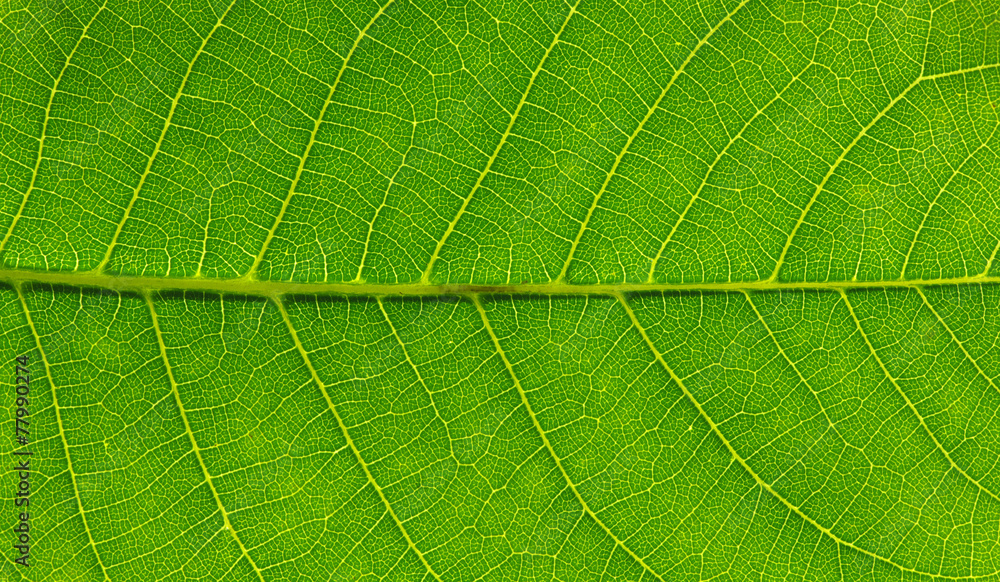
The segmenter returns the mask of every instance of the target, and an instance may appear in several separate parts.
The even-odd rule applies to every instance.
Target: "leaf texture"
[[[10,361],[9,402],[14,402],[14,357],[28,354],[31,373],[31,567],[8,546],[0,570],[4,580],[418,580],[423,581],[1000,580],[1000,116],[1000,4],[993,0],[602,2],[578,0],[527,3],[409,0],[333,2],[8,0],[0,14],[0,355]],[[13,546],[18,475],[10,472],[1,491]],[[15,407],[9,407],[4,439],[15,436]]]

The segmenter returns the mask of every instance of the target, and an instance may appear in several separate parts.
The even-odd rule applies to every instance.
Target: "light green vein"
[[[997,255],[1000,250],[1000,241],[999,239],[985,266],[981,274],[985,276],[989,273],[993,262]]]
[[[47,356],[41,343],[41,337],[36,328],[21,287],[17,286],[16,291],[38,351],[42,360],[44,370],[50,384],[53,403],[59,434],[66,457],[68,470],[73,486],[74,494],[81,517],[87,536],[105,580],[110,581],[107,571],[96,545],[81,499],[76,473],[73,469],[71,457],[54,380],[51,374],[50,367]]]
[[[520,396],[522,403],[528,414],[545,447],[574,495],[585,511],[617,545],[642,566],[644,570],[662,582],[663,578],[619,538],[611,530],[596,514],[589,506],[566,471],[560,458],[552,446],[545,432],[541,426],[532,408],[521,383],[503,349],[478,296],[472,296],[472,300],[492,341],[497,352],[504,364]]]
[[[180,99],[188,83],[195,64],[215,32],[219,29],[223,21],[238,0],[232,0],[226,9],[218,19],[215,25],[205,37],[189,63],[182,81],[174,98],[154,149],[148,159],[144,170],[123,215],[122,219],[117,225],[115,232],[103,258],[93,271],[100,274],[109,262],[113,251],[122,232],[124,225],[128,220],[141,191],[149,175],[154,162],[161,149],[167,132],[170,127]]]
[[[308,142],[300,159],[295,175],[280,209],[259,251],[245,277],[251,279],[255,278],[258,269],[273,239],[279,225],[281,224],[305,169],[306,162],[316,141],[319,129],[335,93],[353,55],[370,28],[376,21],[395,0],[388,0],[360,31],[353,44],[345,57],[336,77],[329,90],[319,115],[316,119]]]
[[[181,416],[188,439],[195,454],[205,479],[211,491],[218,509],[222,515],[225,527],[231,534],[240,549],[243,556],[254,570],[259,580],[264,582],[262,573],[249,553],[230,520],[204,459],[194,434],[184,406],[180,397],[177,383],[166,350],[166,346],[159,323],[157,314],[150,294],[145,292],[144,297],[149,309],[160,355],[164,364],[171,387],[171,391]]]
[[[750,0],[742,0],[733,10],[728,13],[700,40],[673,74],[654,102],[648,109],[645,115],[628,139],[614,161],[601,186],[594,197],[585,217],[572,243],[568,255],[560,272],[555,281],[560,282],[564,280],[582,237],[602,196],[605,192],[610,182],[615,175],[622,160],[636,138],[657,109],[669,90],[698,52],[719,29],[733,17]]]
[[[769,326],[753,301],[750,293],[744,292],[744,296],[760,322],[782,357],[789,365],[796,374],[803,385],[807,387],[816,400],[824,417],[829,425],[845,443],[847,442],[840,433],[835,424],[830,417],[818,394],[812,387],[779,342],[777,337]]]
[[[382,489],[378,484],[349,433],[347,427],[332,400],[325,384],[320,378],[288,314],[281,297],[273,294],[270,298],[278,308],[296,347],[313,380],[320,389],[341,430],[343,436],[365,474],[369,483],[375,490],[402,534],[409,548],[419,559],[436,581],[441,582],[441,578],[431,566],[424,555],[417,547],[402,522],[398,517]]]
[[[999,64],[988,64],[936,74],[919,76],[898,95],[887,104],[855,137],[842,151],[817,186],[812,196],[803,209],[798,219],[789,234],[777,261],[774,269],[767,281],[776,281],[780,270],[784,264],[794,238],[804,222],[806,216],[810,211],[827,183],[847,156],[860,141],[887,113],[913,89],[924,81],[943,78],[996,68]]]
[[[890,565],[904,572],[925,576],[935,579],[971,580],[994,577],[998,572],[986,574],[981,576],[955,577],[921,571],[901,565],[872,551],[868,550],[840,537],[808,515],[776,491],[753,470],[746,461],[735,449],[700,403],[688,389],[683,381],[667,363],[651,339],[622,294],[615,295],[624,308],[633,325],[643,338],[653,355],[684,394],[733,457],[759,485],[770,493],[785,506],[840,546],[847,547],[872,558]]]
[[[989,137],[977,148],[973,151],[951,172],[949,177],[943,185],[938,189],[938,193],[931,202],[912,238],[901,269],[899,278],[904,280],[906,270],[919,237],[925,226],[927,220],[930,216],[933,209],[937,204],[940,198],[956,176],[960,175],[962,170],[968,162],[974,158],[977,154],[989,144],[1000,125],[999,122],[994,128]]]
[[[24,573],[23,574],[24,567],[14,561],[6,552],[3,556],[4,561],[9,565],[8,571],[15,571],[18,575],[20,580],[24,580],[29,582],[33,582],[30,578],[26,577]]]
[[[950,335],[952,339],[961,350],[970,363],[974,366],[978,373],[996,390],[1000,393],[1000,388],[996,385],[994,381],[980,366],[977,361],[967,350],[962,341],[960,341],[951,328],[939,314],[937,310],[934,308],[920,288],[915,288],[916,292],[920,295],[924,303]]]
[[[71,50],[53,84],[45,110],[41,136],[39,143],[36,161],[29,186],[25,193],[8,229],[0,244],[0,254],[4,250],[15,228],[23,214],[30,195],[36,184],[42,159],[44,145],[48,130],[48,125],[51,118],[52,105],[60,83],[75,53],[100,13],[104,10],[107,0],[105,0],[84,28],[79,38]]]
[[[695,203],[699,200],[704,189],[708,184],[708,179],[719,163],[729,150],[759,116],[773,104],[779,100],[787,89],[792,86],[809,67],[808,64],[797,74],[791,80],[781,91],[777,92],[771,100],[755,112],[753,116],[745,123],[741,129],[716,156],[716,157],[708,168],[696,191],[689,200],[687,204],[678,217],[668,234],[661,243],[657,253],[652,259],[646,282],[653,282],[656,268],[668,245],[672,242],[673,238]]]
[[[916,417],[924,431],[931,439],[936,447],[944,456],[952,468],[996,501],[1000,501],[1000,497],[981,484],[979,480],[972,477],[953,460],[949,452],[940,442],[933,433],[913,403],[899,385],[896,378],[889,372],[863,328],[845,292],[841,289],[840,294],[842,299],[847,307],[852,319],[869,350],[883,372],[903,398],[907,406]]]
[[[445,429],[448,440],[451,457],[458,463],[459,462],[454,449],[454,442],[451,435],[451,430],[444,418],[441,415],[433,394],[424,379],[420,371],[412,359],[406,346],[399,334],[396,327],[391,320],[384,306],[382,299],[379,296],[376,301],[394,337],[403,353],[405,359],[417,378],[429,398],[436,417],[442,424]]]
[[[576,10],[581,0],[576,0],[570,9],[561,26],[554,36],[552,40],[532,74],[503,134],[496,147],[469,193],[465,198],[456,214],[447,227],[443,235],[438,241],[426,267],[423,272],[421,278],[422,283],[429,283],[432,270],[444,245],[467,208],[473,197],[480,187],[510,135],[521,110],[525,104],[536,79]]]

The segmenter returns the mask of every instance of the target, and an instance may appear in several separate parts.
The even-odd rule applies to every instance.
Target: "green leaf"
[[[1000,580],[1000,85],[1000,4],[994,0],[619,2],[292,2],[225,0],[202,3],[11,0],[0,11],[0,357],[5,363],[3,461],[9,469],[30,458],[30,477],[8,469],[2,485],[3,580],[642,580]],[[26,444],[16,441],[18,356],[30,372]],[[16,530],[30,524],[30,567],[19,565]],[[14,505],[26,479],[31,507]]]

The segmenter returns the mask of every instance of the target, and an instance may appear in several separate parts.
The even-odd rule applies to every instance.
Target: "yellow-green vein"
[[[730,139],[726,146],[718,153],[713,161],[708,167],[698,188],[682,211],[666,236],[661,243],[659,248],[652,260],[646,282],[653,282],[656,268],[660,259],[681,225],[707,185],[709,177],[729,150],[757,118],[774,103],[779,100],[786,90],[799,79],[804,72],[809,69],[808,64],[797,74],[791,80],[781,91],[777,92],[771,100],[755,112],[753,116],[746,122],[738,133]]]
[[[394,338],[402,350],[404,357],[408,364],[415,374],[420,384],[428,395],[436,418],[440,420],[445,429],[448,440],[451,457],[458,463],[458,459],[454,450],[454,442],[451,436],[451,431],[444,419],[441,415],[433,394],[427,385],[423,377],[415,363],[412,359],[406,347],[395,326],[392,322],[385,308],[381,298],[377,296],[376,301],[389,327]]]
[[[939,188],[937,193],[930,204],[915,232],[904,258],[904,262],[900,272],[899,279],[904,279],[906,270],[909,264],[910,259],[919,237],[925,226],[926,222],[935,206],[942,195],[952,182],[961,172],[965,165],[990,143],[998,128],[1000,128],[1000,123],[994,125],[994,127],[989,137],[986,138],[980,146],[971,152],[957,167],[953,169],[945,183]]]
[[[41,337],[36,328],[21,287],[17,285],[15,289],[42,361],[45,374],[49,381],[52,395],[53,406],[60,438],[62,443],[73,488],[76,501],[87,536],[105,580],[110,581],[107,571],[97,547],[83,506],[79,488],[71,457],[54,380],[51,374],[50,365],[46,354],[41,342]]]
[[[584,510],[609,537],[651,575],[663,582],[663,578],[617,536],[610,529],[596,514],[589,506],[566,471],[560,458],[552,446],[546,434],[535,415],[521,383],[503,349],[478,296],[473,294],[471,298],[482,320],[484,327],[492,341],[494,347],[505,366],[520,396],[521,401],[543,443],[543,445],[555,463],[565,481]]]
[[[742,456],[738,453],[687,387],[683,381],[667,363],[638,319],[623,295],[619,293],[615,296],[624,308],[633,325],[642,337],[655,358],[681,390],[733,457],[755,481],[759,485],[785,506],[840,546],[848,547],[860,553],[890,565],[904,572],[926,576],[935,579],[959,579],[968,580],[994,577],[999,571],[978,576],[962,577],[955,577],[921,571],[901,565],[872,551],[868,550],[840,537],[808,515],[775,490],[754,471]]]
[[[1000,497],[988,489],[977,480],[972,477],[953,460],[950,454],[933,433],[913,403],[899,385],[897,379],[890,373],[864,330],[858,317],[844,290],[840,290],[840,294],[860,334],[872,355],[882,371],[903,398],[907,406],[916,417],[924,431],[931,439],[936,447],[944,456],[952,468],[996,501],[1000,501]]]
[[[330,87],[323,105],[319,114],[315,121],[309,140],[305,148],[287,194],[277,215],[261,247],[245,277],[251,279],[255,278],[258,269],[285,214],[305,169],[306,162],[315,143],[320,126],[335,93],[353,55],[370,28],[392,3],[395,0],[388,0],[360,31],[353,44],[346,55],[335,79]]]
[[[965,356],[983,378],[996,390],[1000,393],[1000,387],[997,386],[994,381],[980,366],[975,358],[968,352],[963,343],[957,337],[952,329],[947,324],[937,311],[931,304],[921,289],[919,287],[915,289],[922,299],[924,303],[942,325],[961,350]]]
[[[532,74],[503,134],[496,147],[469,193],[464,199],[459,209],[446,228],[445,232],[439,240],[421,276],[421,283],[429,283],[432,270],[438,258],[443,247],[477,191],[490,171],[492,166],[513,130],[514,125],[541,70],[575,12],[581,0],[577,0],[571,7],[561,26],[554,36],[552,40]]]
[[[113,251],[143,187],[151,171],[154,162],[161,149],[181,97],[188,83],[195,64],[210,40],[237,1],[232,0],[225,10],[219,17],[216,23],[205,37],[189,63],[184,76],[174,97],[158,139],[151,154],[148,159],[143,172],[121,219],[117,225],[115,232],[102,260],[93,271],[100,274],[109,262]]]
[[[496,285],[483,284],[367,283],[336,283],[225,279],[116,276],[108,273],[44,271],[0,268],[0,281],[14,286],[27,283],[99,288],[116,291],[197,291],[223,294],[230,293],[258,296],[268,296],[292,294],[304,295],[389,296],[452,296],[474,294],[534,295],[558,296],[563,295],[613,295],[619,293],[665,292],[743,292],[791,290],[836,291],[850,289],[892,289],[975,284],[979,285],[1000,283],[1000,277],[983,275],[917,280],[798,282],[757,281],[726,283],[617,283],[601,284],[531,283]]]
[[[841,152],[817,186],[786,239],[773,271],[767,281],[775,281],[785,261],[793,240],[804,222],[805,218],[823,190],[840,165],[861,139],[912,90],[923,81],[942,78],[995,68],[1000,64],[988,64],[931,75],[920,75],[884,107],[855,137]]]
[[[0,244],[0,254],[5,249],[9,239],[22,216],[30,195],[36,184],[42,157],[45,139],[47,135],[49,122],[51,118],[52,105],[60,83],[75,53],[100,13],[104,10],[107,0],[105,0],[84,28],[79,38],[72,48],[55,80],[46,106],[36,161],[29,186],[25,193],[8,229]]]
[[[320,378],[288,314],[281,297],[273,294],[271,299],[277,307],[288,330],[293,342],[312,378],[321,391],[330,409],[336,420],[344,438],[366,476],[369,483],[377,493],[386,509],[392,517],[403,536],[409,548],[419,559],[436,581],[441,582],[441,578],[429,563],[423,553],[419,550],[375,479],[348,431],[347,427],[332,400],[324,382]]]
[[[598,191],[594,197],[591,204],[571,245],[570,250],[562,268],[555,281],[560,282],[564,280],[580,241],[601,198],[615,174],[622,160],[636,138],[657,109],[669,90],[698,52],[719,29],[733,17],[750,0],[742,0],[734,9],[725,15],[696,45],[677,69],[666,84],[626,142],[618,154]]]
[[[166,345],[163,337],[156,310],[150,294],[144,292],[144,297],[149,309],[160,355],[164,365],[171,387],[171,391],[183,422],[186,433],[199,464],[204,477],[210,489],[218,509],[222,516],[225,527],[229,531],[240,549],[243,556],[252,567],[260,581],[264,582],[262,573],[252,558],[231,522],[204,459],[194,434],[184,406],[180,397],[177,383],[166,350]]]

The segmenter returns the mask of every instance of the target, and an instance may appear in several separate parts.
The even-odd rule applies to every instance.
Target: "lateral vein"
[[[103,272],[110,259],[124,226],[128,219],[143,187],[151,171],[154,161],[159,153],[181,97],[185,91],[195,64],[210,40],[237,1],[232,0],[224,12],[218,19],[215,25],[205,37],[189,63],[182,81],[174,98],[154,149],[147,162],[144,170],[135,188],[121,220],[117,225],[115,232],[102,260],[93,271],[98,273]]]
[[[842,163],[857,144],[867,135],[870,130],[894,108],[898,102],[905,98],[907,94],[923,81],[932,80],[995,68],[1000,64],[990,64],[977,66],[938,74],[918,76],[898,95],[893,99],[869,122],[841,152],[817,186],[813,194],[803,209],[787,238],[773,270],[768,280],[773,281],[777,280],[778,275],[785,262],[792,243],[810,211],[828,182]]]
[[[106,567],[98,550],[83,506],[76,474],[73,467],[63,422],[62,415],[48,359],[43,347],[25,298],[20,286],[16,286],[16,291],[37,348],[42,359],[43,367],[52,389],[53,405],[60,437],[66,457],[68,469],[73,486],[74,494],[88,539],[106,581],[110,582]]]
[[[329,90],[319,115],[316,119],[308,142],[300,159],[297,169],[286,196],[272,226],[269,230],[260,250],[245,277],[250,279],[255,278],[258,269],[289,206],[303,174],[306,162],[316,141],[320,126],[335,93],[353,55],[370,28],[376,21],[395,0],[388,0],[360,31],[344,60],[334,81]]]
[[[713,35],[739,11],[750,0],[742,0],[732,11],[728,13],[702,38],[698,42],[674,73],[628,139],[614,161],[600,188],[594,197],[586,215],[571,245],[570,250],[562,268],[556,279],[559,283],[565,279],[581,239],[601,198],[615,175],[622,160],[636,138],[657,109],[666,95],[694,57]]]
[[[410,550],[412,550],[435,580],[441,582],[441,578],[429,563],[423,553],[419,550],[375,479],[357,447],[330,396],[325,383],[320,378],[292,323],[282,300],[279,296],[273,294],[270,298],[278,308],[295,345],[313,380],[320,389],[348,445],[365,474],[369,483],[375,490],[403,536]]]
[[[781,503],[838,545],[850,548],[860,553],[890,565],[902,571],[935,579],[958,579],[967,580],[994,577],[998,572],[986,574],[981,576],[957,577],[925,572],[904,566],[842,538],[809,516],[797,506],[776,491],[753,470],[746,461],[735,449],[677,374],[667,363],[651,339],[622,294],[615,294],[618,300],[624,308],[632,323],[644,340],[655,358],[661,365],[706,422],[732,456],[754,480],[759,486],[767,491]]]
[[[84,28],[81,35],[68,55],[64,64],[54,82],[45,111],[41,137],[39,143],[35,166],[33,168],[31,181],[26,191],[7,231],[0,243],[0,253],[4,250],[23,213],[31,193],[36,184],[42,159],[43,150],[49,122],[51,118],[52,105],[60,83],[73,57],[83,40],[87,35],[91,26],[106,6],[108,0],[105,0]]]
[[[975,358],[968,352],[963,342],[959,340],[955,333],[939,314],[937,310],[933,307],[923,292],[920,288],[916,288],[917,293],[920,295],[924,303],[942,325],[948,332],[953,340],[959,347],[968,360],[976,369],[979,374],[996,390],[1000,393],[1000,387],[998,387],[992,378],[986,374]]]
[[[514,371],[512,365],[501,346],[478,296],[473,295],[472,300],[482,320],[483,324],[508,372],[520,396],[521,401],[544,445],[572,492],[587,514],[596,522],[613,541],[648,572],[657,579],[663,582],[662,576],[653,569],[618,537],[611,530],[596,514],[589,506],[566,471],[560,458],[555,451],[540,424],[532,408],[518,377]]]
[[[422,274],[421,282],[429,283],[432,270],[446,241],[449,237],[477,191],[490,171],[492,166],[510,135],[536,79],[576,10],[581,0],[576,0],[570,9],[560,28],[556,33],[531,76],[527,85],[511,117],[503,135],[469,193],[465,198],[456,214],[437,243],[428,263]]]
[[[167,355],[165,343],[151,296],[147,291],[144,296],[150,312],[160,355],[165,367],[174,399],[180,413],[186,433],[204,476],[223,519],[224,524],[238,545],[244,557],[252,567],[260,581],[264,582],[262,572],[250,555],[232,523],[226,510],[202,455],[201,450],[194,435],[187,413],[179,394],[179,390],[170,361]]]
[[[867,334],[864,330],[845,291],[841,290],[840,294],[862,338],[882,371],[903,398],[907,406],[916,417],[924,431],[931,439],[936,447],[944,456],[952,468],[996,501],[1000,501],[1000,497],[980,483],[980,481],[967,474],[952,458],[949,452],[931,431],[925,420],[908,396],[899,385],[897,380],[889,371],[876,351]]]

